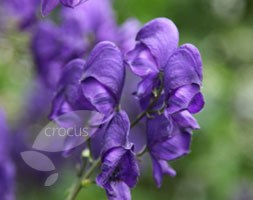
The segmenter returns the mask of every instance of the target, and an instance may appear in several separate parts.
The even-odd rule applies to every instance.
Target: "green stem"
[[[132,128],[142,120],[142,118],[146,116],[153,107],[156,104],[160,97],[162,93],[163,89],[163,85],[164,81],[161,73],[160,76],[161,83],[156,95],[155,96],[154,98],[149,105],[146,110],[145,110],[138,115],[135,120],[131,122],[131,128]]]
[[[85,174],[79,179],[78,180],[74,186],[72,190],[67,199],[68,200],[75,200],[76,198],[83,186],[82,187],[82,182],[86,180],[87,178],[88,180],[96,168],[100,165],[100,159],[99,159],[97,160],[96,160]]]

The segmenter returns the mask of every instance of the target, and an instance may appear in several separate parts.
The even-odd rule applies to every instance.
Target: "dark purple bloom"
[[[87,0],[42,0],[42,13],[45,17],[47,15],[60,3],[65,6],[68,7],[73,8],[86,1]]]
[[[78,35],[69,34],[65,34],[66,30],[63,28],[57,26],[50,22],[47,21],[39,23],[34,31],[31,48],[36,66],[37,75],[46,86],[51,89],[55,88],[61,76],[63,66],[68,62],[73,59],[82,57],[84,54],[85,48],[83,43]]]
[[[10,157],[10,142],[7,127],[3,114],[0,109],[0,158],[0,196],[2,200],[13,200],[15,199],[14,194],[14,179],[15,169]]]
[[[202,95],[200,91],[200,87],[202,86],[202,65],[201,56],[197,48],[190,44],[185,44],[176,50],[171,56],[165,68],[164,74],[165,84],[165,93],[167,104],[167,113],[170,114],[178,112],[183,110],[187,110],[191,113],[197,113],[203,108],[204,104],[204,100]]]
[[[65,26],[71,27],[72,31],[78,32],[83,35],[83,39],[91,41],[87,41],[91,46],[99,42],[106,40],[110,41],[115,42],[117,26],[112,5],[111,0],[91,0],[93,1],[88,1],[84,4],[77,7],[74,9],[63,8],[62,13],[64,27]]]
[[[125,22],[122,26],[118,27],[113,8],[111,0],[91,0],[93,1],[88,1],[72,10],[67,8],[62,9],[63,25],[69,28],[71,32],[80,33],[82,36],[82,40],[84,40],[86,45],[86,49],[91,49],[96,43],[103,41],[109,41],[113,42],[118,45],[121,50],[125,53],[133,48],[135,43],[134,39],[137,32],[139,30],[140,24],[136,19],[130,19]]]
[[[86,62],[79,60],[75,60],[71,62],[66,66],[58,88],[58,92],[54,100],[51,118],[57,116],[67,109],[74,110],[95,110],[107,116],[113,114],[115,107],[118,105],[120,98],[124,81],[125,71],[121,51],[113,43],[107,42],[102,42],[95,46]]]
[[[132,51],[128,53],[128,62],[131,68],[134,73],[142,78],[142,80],[139,84],[137,92],[138,97],[150,95],[155,85],[156,87],[158,77],[160,71],[163,71],[171,55],[177,47],[178,45],[179,36],[178,31],[175,25],[171,20],[164,18],[157,18],[145,24],[143,28],[137,33],[136,39],[137,43],[135,47]]]
[[[102,155],[102,163],[101,172],[97,178],[97,184],[105,189],[109,200],[116,200],[120,199],[129,200],[131,199],[130,189],[136,185],[139,174],[139,170],[137,162],[135,155],[133,151],[133,144],[130,144],[128,140],[130,127],[130,123],[127,115],[123,110],[115,115],[108,125],[107,129],[104,135],[104,147]]]
[[[172,176],[176,176],[176,172],[168,165],[167,161],[174,160],[189,153],[190,151],[191,136],[190,129],[181,129],[180,125],[180,121],[178,122],[180,117],[176,116],[173,116],[169,119],[163,115],[157,115],[152,119],[147,119],[147,143],[148,149],[150,153],[153,165],[153,176],[155,180],[158,187],[160,187],[162,182],[162,178],[163,174],[167,174]],[[192,128],[190,125],[187,127]]]

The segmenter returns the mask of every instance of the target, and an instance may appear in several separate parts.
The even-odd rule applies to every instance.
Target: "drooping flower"
[[[79,60],[71,61],[65,68],[58,88],[58,92],[55,97],[52,110],[50,117],[53,118],[62,114],[62,110],[66,109],[77,110],[94,110],[104,114],[104,115],[108,117],[113,113],[115,108],[119,103],[125,76],[125,70],[121,52],[115,44],[105,41],[96,45],[90,54],[86,62]]]
[[[6,123],[2,112],[0,111],[0,160],[0,193],[1,199],[6,200],[13,200],[15,199],[14,194],[14,179],[15,171],[14,166],[10,157],[10,142]]]
[[[109,200],[116,200],[120,199],[129,200],[131,199],[130,189],[136,185],[139,174],[139,170],[137,162],[135,155],[133,151],[133,144],[130,144],[128,140],[130,128],[130,123],[127,115],[123,110],[115,115],[108,125],[107,129],[104,135],[104,147],[102,155],[102,163],[101,172],[97,178],[97,184],[106,190],[107,195]]]
[[[159,83],[159,72],[163,71],[171,55],[177,47],[178,45],[179,36],[178,31],[175,25],[171,20],[164,18],[158,18],[149,22],[143,26],[137,34],[136,39],[137,43],[134,49],[128,53],[128,62],[132,71],[134,73],[142,78],[142,81],[139,83],[137,91],[137,96],[142,97],[150,95],[152,91]]]
[[[45,16],[49,14],[57,5],[61,3],[63,5],[67,7],[73,8],[77,6],[86,1],[87,0],[42,0],[42,14]]]
[[[173,116],[169,119],[163,115],[155,115],[153,119],[147,119],[147,146],[152,160],[153,166],[153,176],[155,180],[158,187],[160,187],[162,182],[162,178],[163,174],[167,174],[171,176],[175,176],[176,172],[171,168],[167,162],[174,160],[185,155],[189,153],[190,151],[191,136],[190,127],[183,129],[181,127],[180,120],[178,123],[179,116]]]
[[[165,81],[165,97],[167,105],[167,109],[166,110],[168,114],[172,114],[185,110],[193,114],[198,112],[202,109],[204,105],[204,101],[203,96],[200,91],[202,84],[202,65],[201,56],[197,48],[190,44],[185,44],[176,50],[171,56],[165,68],[164,77]]]

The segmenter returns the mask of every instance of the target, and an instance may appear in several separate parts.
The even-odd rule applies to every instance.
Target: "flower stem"
[[[94,171],[100,164],[100,159],[97,159],[92,165],[86,173],[79,179],[78,180],[74,186],[73,187],[73,188],[68,197],[67,200],[75,200],[75,199],[79,193],[83,186],[83,181],[84,181],[90,177]]]
[[[146,110],[145,110],[138,115],[135,120],[131,122],[131,128],[132,128],[142,120],[150,111],[157,102],[159,99],[162,93],[163,89],[163,85],[164,81],[163,76],[164,75],[160,74],[160,80],[161,82],[157,92],[156,95],[155,95],[153,100],[151,101]]]

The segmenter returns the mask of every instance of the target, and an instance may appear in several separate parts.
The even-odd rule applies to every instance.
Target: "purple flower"
[[[68,62],[73,59],[82,57],[84,53],[85,49],[83,42],[79,39],[78,35],[68,34],[65,35],[66,31],[64,28],[58,27],[50,22],[46,21],[38,24],[33,34],[31,48],[36,66],[37,75],[46,86],[51,89],[55,88],[61,76],[63,66]]]
[[[42,13],[45,17],[47,15],[60,3],[65,6],[68,7],[73,8],[86,1],[87,0],[42,0]]]
[[[190,152],[190,148],[191,138],[190,128],[194,128],[188,124],[188,129],[182,129],[180,122],[181,113],[177,115],[173,116],[169,119],[163,115],[157,115],[152,119],[147,119],[147,144],[149,152],[150,153],[153,165],[153,176],[155,180],[158,187],[160,187],[162,182],[162,178],[163,174],[167,174],[171,176],[175,176],[176,172],[168,165],[167,161],[174,160],[187,154]]]
[[[123,86],[125,75],[125,70],[121,51],[113,43],[107,42],[101,42],[95,46],[86,62],[79,60],[75,60],[69,63],[65,68],[58,88],[58,92],[55,97],[53,104],[53,109],[51,115],[51,119],[68,110],[95,110],[107,116],[113,114],[115,108],[119,102]]]
[[[70,32],[79,32],[82,36],[82,40],[85,40],[86,48],[90,49],[99,42],[104,41],[109,41],[113,42],[118,45],[121,50],[125,53],[133,48],[135,43],[134,39],[136,34],[140,27],[140,23],[135,19],[130,19],[125,22],[122,26],[118,27],[113,8],[111,0],[92,0],[85,3],[72,10],[67,8],[62,9],[63,26],[69,27]]]
[[[120,111],[122,112],[117,113],[110,122],[104,135],[104,147],[102,155],[102,163],[101,172],[97,178],[97,184],[105,189],[109,200],[116,200],[120,199],[129,200],[131,199],[130,189],[136,185],[139,174],[139,170],[137,162],[135,155],[133,151],[133,144],[130,144],[128,140],[130,127],[130,123],[127,115],[124,111]]]
[[[64,26],[71,27],[72,31],[78,32],[83,35],[83,38],[89,42],[91,46],[99,42],[106,40],[114,42],[116,41],[117,36],[116,34],[117,26],[115,18],[114,11],[111,4],[111,0],[93,0],[85,2],[85,4],[81,5],[74,9],[70,9],[66,8],[62,9],[62,14],[63,22]]]
[[[201,56],[197,48],[190,44],[185,44],[176,50],[171,56],[165,68],[164,74],[165,84],[165,92],[167,104],[167,114],[171,114],[179,112],[183,110],[187,110],[191,113],[197,113],[203,108],[204,104],[204,100],[200,90],[202,83],[202,65]]]
[[[10,142],[6,123],[2,112],[0,110],[0,139],[1,137],[0,144],[0,195],[2,200],[13,200],[15,199],[14,194],[14,175],[15,173],[14,166],[11,160],[10,155]]]
[[[142,81],[139,84],[136,95],[140,97],[150,95],[154,86],[158,85],[157,81],[160,71],[163,71],[171,55],[177,47],[179,38],[177,29],[174,23],[168,19],[164,18],[157,18],[145,24],[143,28],[137,33],[136,39],[137,43],[134,49],[128,53],[128,62],[132,71],[138,76],[142,77]]]

